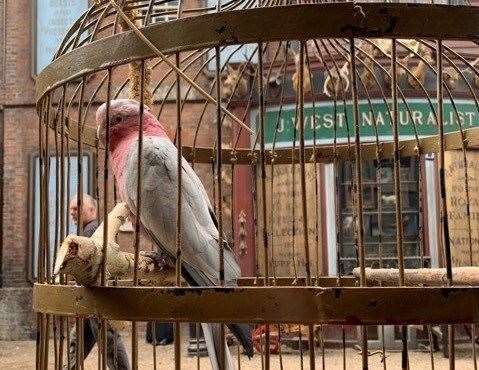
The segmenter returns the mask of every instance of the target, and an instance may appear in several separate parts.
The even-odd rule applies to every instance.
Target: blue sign
[[[36,22],[36,55],[35,74],[37,74],[46,66],[51,62],[63,38],[71,26],[88,8],[88,0],[36,0],[36,13],[37,17]]]

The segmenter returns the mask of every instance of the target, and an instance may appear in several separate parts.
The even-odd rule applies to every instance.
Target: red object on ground
[[[264,344],[265,346],[266,329],[266,325],[259,325],[254,329],[252,335],[254,349],[258,352],[265,351]],[[279,339],[278,332],[279,328],[275,325],[271,325],[269,329],[270,333],[270,343],[269,348],[271,354],[277,354],[279,351]]]

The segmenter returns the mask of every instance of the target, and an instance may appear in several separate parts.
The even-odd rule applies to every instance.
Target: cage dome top
[[[220,5],[214,1],[205,3],[194,1],[122,1],[116,0],[114,4],[120,4],[142,32],[158,49],[167,54],[177,51],[193,50],[218,45],[235,45],[286,40],[308,40],[322,38],[366,38],[383,37],[467,40],[476,40],[479,33],[479,8],[473,7],[420,4],[347,3],[284,4],[279,2],[229,1]],[[109,0],[99,1],[85,12],[72,26],[59,46],[52,63],[43,70],[37,78],[36,95],[38,101],[47,92],[64,83],[85,75],[134,60],[154,57],[155,53],[130,30],[122,32],[121,17]]]

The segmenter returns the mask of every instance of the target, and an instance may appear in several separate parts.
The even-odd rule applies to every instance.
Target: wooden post
[[[447,281],[446,268],[436,268],[432,269],[424,268],[418,269],[404,269],[404,275],[405,285],[410,286],[423,286],[441,286],[446,285]],[[388,286],[397,285],[399,273],[399,269],[376,269],[366,268],[366,281],[374,285],[381,283],[384,286]],[[459,285],[474,286],[479,284],[479,267],[457,267],[452,269],[454,285]],[[352,273],[357,277],[358,277],[360,273],[359,268],[355,268]]]

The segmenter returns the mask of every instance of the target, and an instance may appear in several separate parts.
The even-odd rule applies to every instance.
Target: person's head
[[[97,201],[93,197],[89,195],[84,193],[82,199],[82,206],[81,204],[82,212],[82,216],[81,218],[83,226],[96,219],[97,217]],[[79,213],[78,196],[74,195],[71,200],[69,206],[69,211],[71,216],[75,223],[78,223]]]

